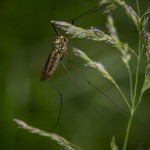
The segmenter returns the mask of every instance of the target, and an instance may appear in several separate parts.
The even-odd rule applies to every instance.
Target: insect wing
[[[55,70],[59,63],[62,59],[64,54],[64,51],[60,51],[56,48],[53,48],[51,52],[50,51],[50,55],[49,55],[45,65],[43,69],[42,74],[40,80],[42,81],[47,79]]]

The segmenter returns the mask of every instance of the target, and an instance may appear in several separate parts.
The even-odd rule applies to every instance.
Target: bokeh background
[[[40,75],[49,53],[54,39],[56,35],[50,23],[51,20],[60,20],[67,21],[83,13],[98,4],[98,0],[44,0],[40,1],[32,0],[8,0],[0,2],[0,150],[34,150],[61,150],[62,148],[52,141],[48,139],[28,132],[18,128],[12,119],[16,118],[20,119],[31,125],[46,131],[50,130],[56,122],[60,106],[60,98],[55,89],[51,86],[51,82],[57,86],[63,95],[63,108],[59,124],[53,132],[57,133],[67,139],[71,142],[87,150],[96,150],[101,149],[106,150],[110,149],[110,142],[113,136],[115,136],[117,145],[122,149],[128,117],[126,114],[120,111],[107,99],[85,82],[84,77],[88,78],[91,82],[110,96],[122,108],[128,110],[120,95],[113,85],[103,78],[100,73],[90,68],[84,67],[84,62],[73,54],[71,47],[76,47],[84,51],[94,60],[100,60],[118,83],[129,98],[129,81],[127,72],[121,61],[119,52],[106,44],[83,39],[72,39],[71,43],[68,47],[68,53],[62,60],[72,75],[77,84],[72,81],[65,70],[60,63],[57,70],[50,79],[40,83]],[[150,110],[149,108],[150,104],[149,98],[150,94],[149,90],[144,95],[142,104],[139,107],[132,125],[128,146],[129,150],[137,149],[142,142],[146,150],[150,145],[150,122],[149,118]],[[118,30],[120,38],[123,42],[128,42],[132,48],[137,49],[137,33],[135,28],[124,12],[118,8],[113,14],[116,26]],[[106,16],[98,12],[75,21],[75,24],[84,28],[96,27],[106,32]],[[142,13],[150,4],[149,0],[139,1]],[[68,63],[68,54],[72,62],[84,76],[80,76],[77,71],[70,67]],[[128,0],[126,2],[135,8],[135,1]],[[140,71],[140,81],[142,81],[143,73],[143,68]],[[133,76],[135,72],[134,60],[132,66]],[[65,34],[60,31],[63,35]]]

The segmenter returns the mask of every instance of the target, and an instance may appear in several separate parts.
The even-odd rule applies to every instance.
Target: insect
[[[61,35],[60,35],[55,26],[53,23],[53,21],[51,21],[53,27],[55,31],[57,36],[56,37],[53,43],[53,46],[51,51],[49,55],[45,65],[42,72],[40,80],[42,81],[45,80],[52,75],[52,74],[56,69],[58,65],[62,60],[64,55],[65,54],[67,49],[67,45],[69,42],[69,38],[65,37]],[[107,6],[108,2],[103,3],[105,4],[102,3],[102,4],[96,6],[83,14],[82,14],[77,17],[74,17],[76,18],[69,20],[73,23],[71,24],[74,24],[74,21],[86,15],[88,15],[97,11]]]
[[[53,45],[47,60],[42,72],[40,80],[43,81],[49,78],[53,73],[56,69],[60,62],[62,62],[62,60],[64,56],[67,51],[67,46],[69,42],[70,39],[71,38],[60,35],[60,34],[57,29],[53,22],[52,20],[52,25],[56,33],[56,37],[53,43]],[[108,3],[104,4],[106,5],[97,6],[93,8],[85,13],[80,15],[81,16],[76,17],[71,20],[73,25],[74,21],[84,16],[84,15],[88,15],[97,11],[104,7],[106,7]],[[111,101],[115,107],[122,111],[125,111],[123,110],[117,106],[109,96],[99,89],[89,81],[86,78],[87,83],[90,85],[105,97]],[[53,129],[58,125],[61,113],[62,107],[62,95],[61,93],[55,85],[52,86],[56,89],[56,90],[60,96],[61,101],[59,114],[57,120],[57,121]],[[73,82],[76,83],[76,81],[74,80],[69,72],[66,67],[62,64],[63,66],[67,72]],[[73,68],[75,68],[72,64]]]
[[[50,77],[52,74],[56,69],[60,62],[62,61],[63,57],[67,50],[67,45],[69,42],[69,38],[65,37],[61,35],[60,35],[55,26],[53,23],[53,21],[51,21],[52,23],[52,25],[56,33],[56,37],[53,43],[53,45],[47,60],[45,65],[42,71],[42,73],[40,79],[42,81],[43,81]],[[58,93],[60,97],[60,107],[59,112],[56,123],[55,124],[51,130],[54,130],[56,128],[59,123],[62,107],[62,94],[58,88],[51,82],[51,84],[55,89]]]
[[[62,60],[64,55],[65,54],[67,49],[67,45],[69,42],[69,38],[65,37],[61,35],[60,35],[55,26],[53,23],[53,21],[51,21],[52,23],[52,25],[55,31],[57,36],[56,37],[53,43],[53,46],[51,51],[49,55],[45,65],[42,72],[40,80],[42,81],[45,80],[52,75],[52,74],[56,69],[58,65]]]

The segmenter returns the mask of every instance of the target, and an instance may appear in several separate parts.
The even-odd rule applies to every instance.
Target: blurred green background
[[[63,107],[60,122],[54,132],[62,136],[70,141],[86,150],[94,150],[99,149],[106,150],[110,149],[110,141],[114,135],[117,143],[121,150],[123,144],[128,117],[112,105],[113,104],[85,82],[84,77],[79,76],[78,72],[69,66],[67,55],[64,57],[63,61],[77,83],[77,85],[72,82],[64,68],[60,64],[57,70],[50,79],[40,83],[40,75],[49,53],[54,39],[56,35],[50,23],[51,20],[61,20],[66,21],[75,17],[90,9],[98,4],[98,0],[45,0],[41,1],[31,0],[7,0],[0,2],[0,79],[0,150],[29,150],[33,149],[40,150],[59,150],[63,149],[54,142],[50,140],[17,128],[13,120],[15,118],[23,120],[29,124],[46,131],[50,130],[56,122],[59,110],[60,102],[60,98],[55,89],[51,85],[50,81],[57,86],[63,95]],[[94,60],[100,60],[118,83],[129,98],[128,74],[120,58],[120,54],[113,48],[105,44],[84,39],[72,39],[68,49],[69,56],[72,62],[82,74],[98,87],[112,97],[115,102],[122,108],[127,109],[120,95],[113,85],[104,79],[99,72],[83,66],[84,62],[73,54],[71,47],[76,47],[84,51]],[[136,114],[132,126],[128,146],[129,150],[137,149],[142,142],[146,150],[150,145],[150,122],[149,117],[150,111],[149,107],[150,103],[149,99],[150,93],[148,90],[143,97],[143,101]],[[113,14],[116,26],[118,30],[120,38],[123,42],[128,42],[132,48],[137,49],[137,33],[135,28],[122,10],[118,9]],[[84,28],[96,27],[107,32],[106,27],[106,16],[97,12],[76,21],[75,24]],[[140,0],[140,5],[142,13],[150,4],[150,0]],[[125,1],[135,9],[135,1]],[[143,75],[143,69],[141,69],[140,76],[141,82]],[[132,65],[133,75],[135,70],[134,61]]]

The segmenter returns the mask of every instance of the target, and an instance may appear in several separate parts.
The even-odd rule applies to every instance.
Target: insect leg
[[[76,86],[78,86],[78,89],[79,87],[81,92],[82,90],[76,81],[75,81],[70,73],[66,67],[63,63],[62,61],[61,63],[62,65],[66,71],[68,73],[69,77]],[[101,117],[105,119],[105,117],[101,114],[103,113],[100,113],[97,109],[92,103],[89,99],[88,102],[91,104],[89,105],[93,107],[92,108],[98,113],[96,114],[100,114]],[[69,58],[69,60],[70,60],[70,59]]]
[[[57,29],[56,27],[53,23],[53,21],[51,21],[53,27],[55,31],[57,36],[60,36],[60,34]]]
[[[60,106],[58,115],[57,120],[53,127],[52,127],[50,131],[52,131],[58,126],[60,119],[62,110],[63,102],[63,97],[61,91],[51,82],[50,82],[52,87],[56,90],[60,97]]]
[[[109,3],[109,0],[108,2],[102,5],[97,5],[91,9],[84,13],[70,20],[70,22],[71,20],[73,25],[75,21],[76,20],[83,17],[98,11],[101,10],[101,9],[106,7]]]
[[[61,63],[64,68],[69,76],[69,77],[73,82],[74,84],[78,84],[77,83],[73,78],[72,76],[66,67],[61,60]]]
[[[98,88],[92,83],[87,79],[85,78],[87,77],[84,77],[85,81],[95,89],[102,95],[110,101],[113,105],[114,106],[120,111],[126,114],[130,114],[128,112],[118,106],[111,97],[110,97],[104,92]],[[80,73],[75,65],[70,62],[72,61],[69,61],[70,65],[71,67],[72,65],[72,69],[73,68],[77,71],[80,76],[84,76],[80,74],[82,73]]]

